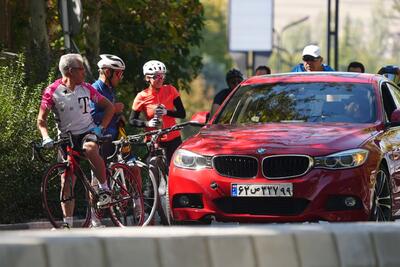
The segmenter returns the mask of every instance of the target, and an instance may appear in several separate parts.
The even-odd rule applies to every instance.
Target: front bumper
[[[218,221],[253,222],[293,222],[316,221],[363,221],[368,220],[370,211],[370,200],[373,188],[370,179],[371,175],[366,172],[366,168],[358,168],[342,170],[336,170],[314,169],[300,177],[288,179],[270,180],[263,177],[258,177],[250,179],[242,179],[225,177],[216,173],[214,169],[190,170],[178,168],[173,166],[170,170],[169,185],[170,203],[175,221],[200,221],[207,218],[213,217]],[[260,184],[269,183],[293,183],[293,197],[231,197],[231,183],[251,183]],[[349,207],[345,203],[349,203],[349,196],[355,201],[353,206]],[[191,201],[193,197],[197,200],[186,206],[187,200]],[[186,200],[181,198],[187,196]]]

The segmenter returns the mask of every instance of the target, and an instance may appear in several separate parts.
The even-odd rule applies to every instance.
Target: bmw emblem
[[[258,148],[257,151],[258,154],[264,154],[266,151],[266,149],[264,148]]]

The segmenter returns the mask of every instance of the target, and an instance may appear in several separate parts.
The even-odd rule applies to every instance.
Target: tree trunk
[[[50,57],[50,53],[49,40],[47,31],[46,18],[46,0],[36,0],[34,1],[30,1],[29,5],[30,19],[31,36],[30,51],[30,55],[32,55],[33,62],[31,63],[37,66],[32,66],[33,70],[40,70],[37,74],[42,73],[42,75],[37,77],[38,81],[46,80],[49,67]]]
[[[9,0],[0,0],[0,48],[2,46],[6,48],[11,48],[12,44],[11,41],[11,26],[10,28],[11,22],[10,5]]]
[[[93,76],[97,76],[97,63],[99,59],[98,57],[100,52],[100,31],[101,11],[102,2],[97,0],[90,0],[85,3],[84,9],[87,13],[83,16],[85,17],[83,30],[84,30],[85,53],[88,61],[91,67],[92,72]],[[93,80],[97,77],[92,77]]]

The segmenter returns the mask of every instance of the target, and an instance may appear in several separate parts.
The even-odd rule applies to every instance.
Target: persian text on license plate
[[[290,183],[286,183],[284,184],[231,184],[231,195],[234,197],[293,197],[293,185]]]

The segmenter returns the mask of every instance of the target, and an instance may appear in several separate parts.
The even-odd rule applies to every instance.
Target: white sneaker
[[[54,231],[59,229],[64,230],[70,230],[71,228],[68,223],[65,223],[65,222],[61,224],[59,228],[54,228],[56,227],[51,228],[51,231]]]
[[[107,206],[111,201],[111,191],[108,189],[100,189],[98,193],[99,195],[97,204],[98,208],[106,208]]]
[[[102,224],[100,220],[96,218],[94,219],[92,219],[90,224],[89,227],[90,228],[105,228],[106,226]]]

